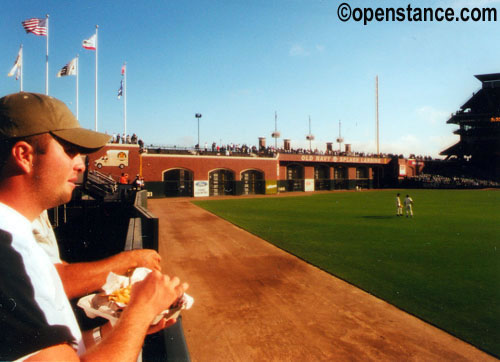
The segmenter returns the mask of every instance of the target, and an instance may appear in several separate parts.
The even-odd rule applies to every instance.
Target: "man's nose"
[[[85,171],[85,168],[84,157],[86,157],[79,154],[75,157],[75,162],[74,169],[78,171],[79,173]]]

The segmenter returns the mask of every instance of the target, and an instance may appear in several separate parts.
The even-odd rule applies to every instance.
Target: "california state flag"
[[[83,48],[90,50],[96,50],[96,33],[89,38],[90,39],[83,40]]]
[[[19,73],[20,69],[22,65],[22,45],[19,50],[18,55],[14,63],[14,65],[8,74],[9,77],[15,75],[13,74]],[[16,74],[16,79],[18,79],[18,77]]]

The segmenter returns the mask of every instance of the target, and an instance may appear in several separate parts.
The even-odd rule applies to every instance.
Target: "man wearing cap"
[[[113,330],[105,336],[100,344],[94,345],[92,337],[80,331],[64,291],[60,277],[48,256],[36,242],[32,232],[31,223],[42,211],[70,201],[79,173],[83,172],[85,167],[79,153],[90,153],[102,147],[110,139],[107,135],[83,129],[66,106],[61,101],[45,95],[21,92],[0,98],[0,341],[0,360],[32,359],[37,360],[75,360],[79,358],[92,359],[136,360],[146,334],[163,328],[169,323],[163,320],[155,327],[150,327],[151,321],[163,310],[168,308],[187,288],[186,284],[155,271],[149,274],[144,281],[136,283],[132,289],[130,302]]]

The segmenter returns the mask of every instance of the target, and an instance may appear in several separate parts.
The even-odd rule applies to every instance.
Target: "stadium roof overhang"
[[[500,80],[500,73],[493,73],[489,74],[475,75],[476,78],[482,82],[485,82],[496,81]]]
[[[463,149],[462,144],[463,143],[459,142],[454,145],[440,152],[440,155],[445,155],[449,156],[456,155],[462,155],[463,153]]]

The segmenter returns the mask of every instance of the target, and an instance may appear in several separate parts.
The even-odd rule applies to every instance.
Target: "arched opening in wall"
[[[330,170],[329,166],[325,165],[315,165],[314,168],[315,190],[329,190],[330,188]]]
[[[185,169],[171,169],[163,173],[164,192],[166,197],[187,196],[193,196],[193,172]]]
[[[384,184],[384,168],[381,166],[377,166],[373,167],[373,187],[378,188],[382,188]]]
[[[247,170],[241,173],[242,190],[241,194],[245,195],[256,194],[265,194],[265,183],[264,176],[263,172],[256,170]]]
[[[292,164],[287,166],[287,191],[304,191],[304,166],[296,164]]]
[[[356,168],[356,186],[358,186],[362,188],[369,188],[369,172],[368,167],[364,166],[361,166]]]
[[[334,173],[333,188],[336,189],[347,189],[348,187],[348,174],[347,167],[343,166],[335,166],[334,169]]]
[[[209,172],[209,196],[235,195],[235,191],[234,172],[230,170],[220,169]]]

